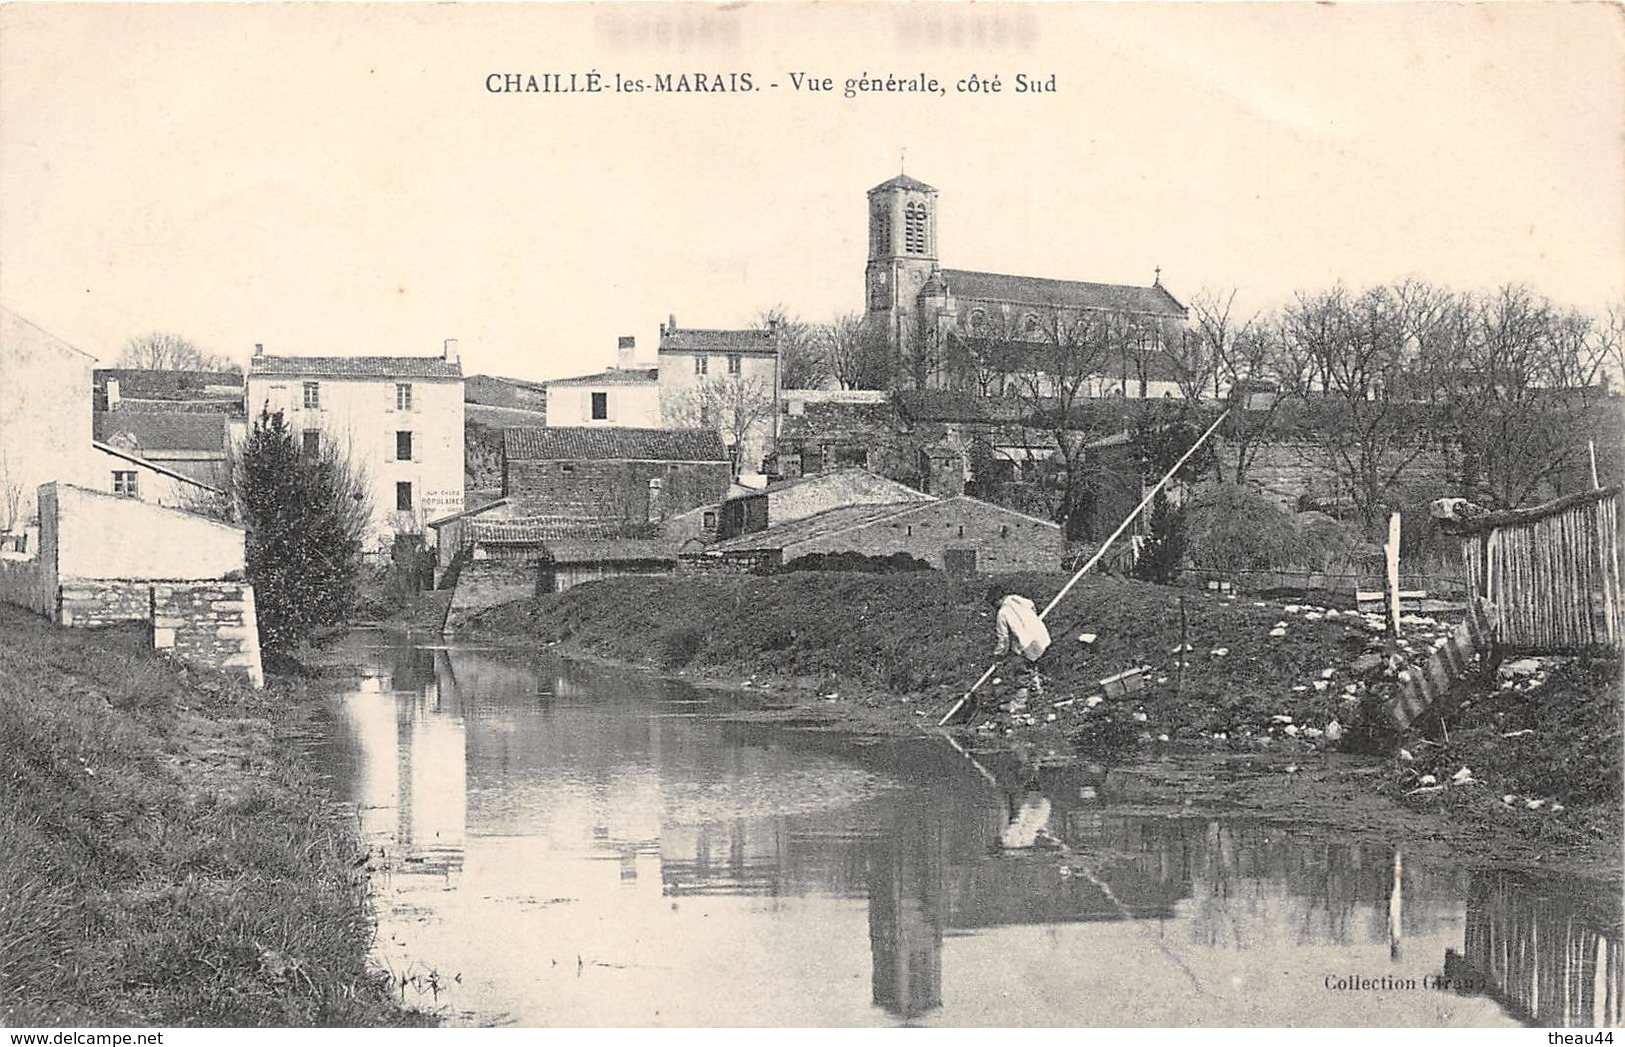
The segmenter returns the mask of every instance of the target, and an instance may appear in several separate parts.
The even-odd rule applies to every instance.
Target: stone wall
[[[31,559],[0,557],[0,601],[22,607],[46,617],[54,617],[57,586],[53,562],[37,555]]]
[[[984,574],[1020,571],[1059,571],[1064,547],[1061,527],[965,496],[930,503],[918,509],[864,526],[799,542],[782,550],[785,561],[811,553],[856,552],[877,557],[905,553],[941,569],[949,568],[952,559],[975,553],[975,570]]]
[[[469,560],[460,571],[444,625],[448,633],[480,611],[518,600],[532,598],[537,594],[540,571],[534,560],[524,561],[496,560]]]
[[[553,461],[509,460],[505,466],[504,488],[518,515],[563,514],[586,517],[611,517],[639,524],[649,520],[649,481],[655,477],[662,480],[658,517],[670,517],[698,507],[718,504],[726,494],[733,475],[728,462],[666,462],[611,460]]]
[[[86,581],[65,581],[60,587],[55,619],[61,626],[94,628],[127,622],[146,622],[152,618],[152,583],[140,580],[97,579]]]
[[[251,586],[239,582],[156,583],[151,586],[153,646],[187,662],[244,673],[255,687],[263,686],[255,597]]]
[[[706,575],[715,574],[730,574],[734,575],[767,572],[783,563],[783,556],[778,549],[717,553],[698,552],[681,554],[678,560],[678,573]]]

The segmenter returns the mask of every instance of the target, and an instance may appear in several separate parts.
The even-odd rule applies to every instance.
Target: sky
[[[618,335],[632,335],[649,361],[668,314],[687,327],[740,327],[774,303],[815,323],[863,307],[867,190],[902,169],[939,189],[939,259],[945,267],[1149,285],[1156,267],[1176,297],[1233,289],[1241,311],[1278,307],[1298,291],[1416,277],[1467,290],[1518,281],[1593,312],[1625,298],[1625,18],[1614,4],[638,5],[0,5],[0,303],[108,362],[131,336],[164,329],[241,360],[258,344],[288,354],[428,354],[457,337],[467,372],[543,379],[611,365]],[[650,81],[659,73],[749,73],[756,91],[733,93],[505,93],[486,90],[490,74],[589,73]],[[865,76],[936,77],[945,94],[843,94],[846,79]],[[790,74],[834,78],[835,92],[796,90]],[[1056,83],[1054,93],[1015,92],[1015,75]],[[999,94],[957,89],[970,76],[1000,79]]]

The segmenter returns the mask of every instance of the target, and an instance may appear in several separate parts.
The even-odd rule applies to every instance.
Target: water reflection
[[[1140,787],[1133,772],[1004,757],[976,762],[936,739],[855,742],[842,734],[730,719],[732,700],[626,674],[568,664],[545,676],[492,652],[384,646],[364,652],[373,674],[344,704],[356,752],[353,792],[372,842],[391,859],[379,915],[389,963],[437,971],[437,1001],[479,1018],[558,1025],[1197,1024],[1453,1025],[1615,1023],[1621,986],[1617,904],[1586,884],[1541,881],[1541,889],[1300,827],[1127,814]],[[1406,988],[1386,992],[1336,987],[1385,977]]]

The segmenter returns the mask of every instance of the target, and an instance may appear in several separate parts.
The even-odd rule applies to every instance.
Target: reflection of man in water
[[[1019,805],[1015,806],[1008,823],[999,838],[999,845],[1002,850],[1029,849],[1037,847],[1052,848],[1059,844],[1048,828],[1051,812],[1051,802],[1038,790],[1036,782],[1030,782],[1024,789]]]

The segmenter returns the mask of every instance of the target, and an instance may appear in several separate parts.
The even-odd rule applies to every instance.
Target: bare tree
[[[1069,536],[1078,536],[1089,506],[1106,478],[1087,449],[1103,433],[1091,424],[1083,408],[1097,382],[1114,359],[1121,359],[1135,326],[1122,315],[1108,312],[1052,309],[1038,320],[1037,330],[1022,331],[1029,340],[1008,347],[1007,363],[1011,366],[1005,388],[1024,404],[1027,425],[1046,434],[1045,453],[1055,459],[1045,488],[1047,507],[1052,517],[1066,526]]]
[[[1308,426],[1320,463],[1332,470],[1349,494],[1352,506],[1369,529],[1381,515],[1402,474],[1425,450],[1418,391],[1405,366],[1414,353],[1419,303],[1393,287],[1375,287],[1355,296],[1339,285],[1315,295],[1300,293],[1282,316],[1281,362],[1283,387],[1304,400],[1313,424]]]
[[[1437,354],[1455,362],[1455,366],[1437,366],[1431,370],[1445,417],[1459,438],[1462,454],[1462,483],[1469,496],[1498,508],[1513,508],[1544,497],[1560,494],[1563,477],[1587,458],[1587,441],[1596,433],[1607,402],[1606,375],[1610,357],[1618,352],[1618,335],[1608,324],[1573,310],[1565,310],[1527,288],[1511,285],[1464,301],[1450,352]]]
[[[782,388],[798,389],[821,388],[827,385],[831,377],[827,360],[819,344],[819,333],[817,328],[790,314],[782,302],[760,311],[751,323],[752,330],[767,331],[777,328],[779,350],[780,384]]]
[[[845,313],[819,328],[817,334],[818,342],[829,373],[842,389],[885,389],[890,373],[888,354],[879,335],[865,326],[861,316],[855,313]]]
[[[240,371],[240,365],[226,357],[207,352],[185,337],[171,332],[153,331],[146,334],[130,338],[122,348],[119,359],[120,366],[145,369],[232,372]]]
[[[718,431],[734,456],[736,472],[745,464],[745,457],[765,454],[769,449],[771,424],[777,408],[771,383],[758,376],[729,375],[703,380],[690,387],[672,391],[663,402],[662,411],[667,424],[683,428],[714,429]]]

